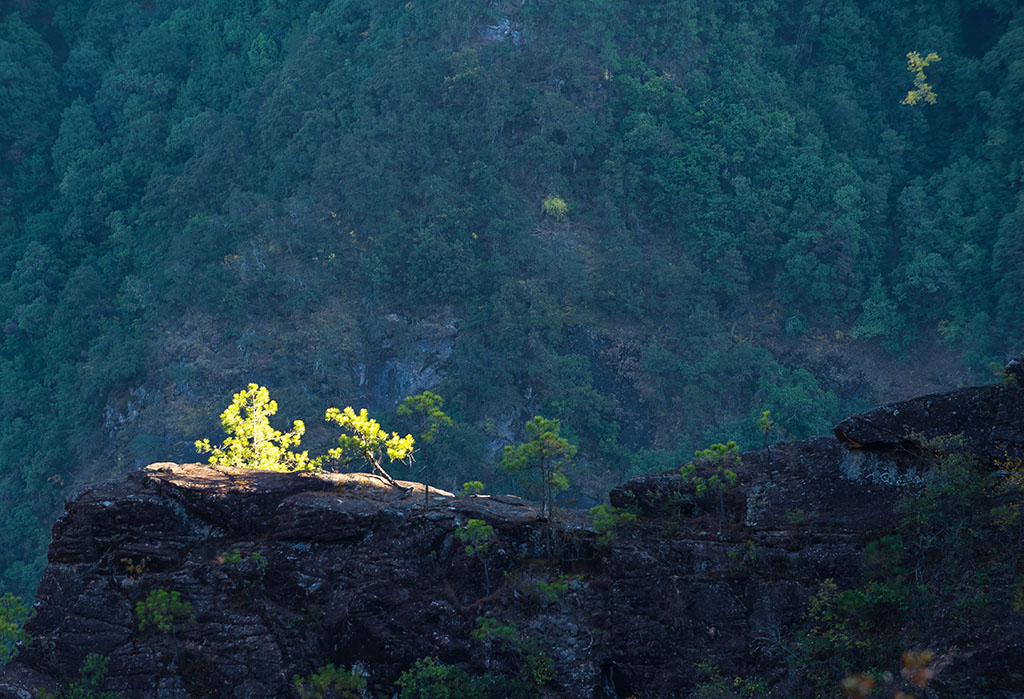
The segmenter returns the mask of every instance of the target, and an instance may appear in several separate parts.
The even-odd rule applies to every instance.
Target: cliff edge
[[[737,484],[712,501],[691,491],[677,471],[640,476],[611,491],[611,503],[639,514],[638,523],[602,540],[585,513],[566,511],[554,522],[541,521],[533,504],[510,496],[459,496],[407,482],[400,491],[367,474],[271,473],[199,465],[153,464],[122,480],[88,487],[71,500],[53,530],[49,560],[27,628],[33,639],[0,674],[0,696],[28,697],[72,680],[88,653],[104,654],[110,661],[99,688],[129,697],[281,697],[293,695],[292,681],[328,664],[357,668],[374,696],[392,696],[395,681],[420,658],[432,657],[473,674],[519,674],[526,649],[551,659],[542,695],[570,697],[688,697],[699,681],[696,665],[709,660],[728,676],[757,676],[781,696],[802,696],[808,689],[789,640],[807,619],[808,601],[828,579],[841,588],[856,584],[863,574],[865,545],[897,530],[899,501],[918,490],[936,458],[934,440],[955,434],[989,472],[1024,454],[1024,391],[1012,383],[954,391],[892,404],[852,417],[837,426],[835,436],[775,444],[769,449],[740,455]],[[964,686],[985,687],[977,696],[1020,696],[1024,689],[1024,629],[1018,612],[959,634],[937,629],[931,643],[942,663],[931,689],[939,696],[971,696]],[[155,591],[174,592],[186,607],[162,629],[137,608]],[[485,550],[468,550],[455,534],[473,518],[495,528]],[[476,632],[483,616],[513,627],[522,644],[502,643]]]

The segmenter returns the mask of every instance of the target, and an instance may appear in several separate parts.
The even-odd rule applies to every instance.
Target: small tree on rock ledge
[[[501,466],[508,471],[519,471],[536,470],[539,475],[538,491],[540,496],[542,517],[550,517],[555,493],[566,489],[570,486],[562,468],[570,464],[577,451],[576,447],[560,436],[560,421],[536,416],[524,425],[530,441],[514,446],[505,446]]]
[[[268,419],[278,411],[277,402],[270,400],[268,389],[251,382],[246,390],[235,394],[231,404],[221,415],[222,428],[229,435],[221,446],[212,446],[208,438],[194,443],[199,454],[210,453],[209,461],[210,465],[223,465],[246,468],[281,471],[291,471],[309,468],[308,452],[293,452],[290,448],[298,446],[305,431],[303,421],[295,420],[291,431],[283,433],[272,428]]]
[[[401,438],[396,432],[389,433],[382,429],[377,421],[369,417],[366,409],[361,409],[357,415],[351,406],[344,409],[330,408],[326,411],[325,419],[330,422],[335,422],[345,430],[339,438],[339,446],[328,451],[327,460],[333,460],[345,464],[355,461],[363,461],[367,463],[392,486],[399,487],[397,483],[381,466],[385,454],[390,462],[401,460],[411,463],[415,440],[411,434]],[[320,465],[325,459],[318,459],[316,465]]]

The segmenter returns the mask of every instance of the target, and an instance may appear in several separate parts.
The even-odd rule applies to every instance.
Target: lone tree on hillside
[[[366,409],[361,409],[357,415],[351,406],[344,409],[330,408],[326,411],[325,419],[329,422],[336,422],[344,431],[339,438],[339,446],[328,451],[327,459],[344,465],[357,461],[363,461],[367,463],[392,486],[400,487],[382,466],[383,459],[386,455],[390,463],[399,460],[411,463],[415,440],[411,434],[401,438],[396,432],[389,433],[382,429],[377,421],[369,417]],[[326,459],[317,459],[318,466]]]
[[[560,436],[560,421],[536,416],[524,425],[530,441],[514,446],[505,446],[501,466],[508,471],[538,471],[539,483],[533,485],[539,490],[542,517],[550,517],[555,493],[568,489],[569,483],[563,471],[564,467],[570,464],[577,451],[576,447]]]
[[[251,382],[246,389],[234,395],[231,405],[221,414],[222,427],[228,436],[221,446],[212,446],[209,439],[197,440],[195,446],[199,454],[210,453],[209,464],[279,471],[290,471],[310,468],[308,452],[295,452],[290,449],[298,446],[305,431],[303,421],[294,421],[292,431],[281,433],[270,426],[269,417],[275,415],[278,409],[277,402],[270,400],[268,389]]]

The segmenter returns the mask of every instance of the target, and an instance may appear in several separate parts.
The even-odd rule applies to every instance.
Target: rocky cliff
[[[542,695],[572,697],[688,697],[698,683],[697,663],[710,660],[727,677],[757,677],[778,696],[809,695],[804,665],[815,659],[795,639],[808,622],[808,601],[829,578],[841,589],[856,585],[863,575],[865,546],[898,528],[897,502],[918,492],[936,458],[935,439],[952,435],[981,457],[980,468],[991,472],[1024,455],[1024,391],[1011,382],[913,399],[854,416],[836,427],[836,436],[782,444],[740,457],[737,483],[719,498],[699,494],[676,472],[637,477],[611,492],[611,503],[639,513],[638,522],[601,541],[585,513],[563,512],[555,522],[543,522],[531,503],[509,496],[457,496],[411,484],[399,491],[366,474],[287,474],[161,463],[139,470],[124,480],[91,486],[71,500],[54,528],[48,564],[27,629],[34,638],[0,674],[0,695],[24,696],[71,681],[88,653],[102,653],[110,663],[99,688],[128,697],[281,697],[293,694],[292,680],[328,664],[357,668],[374,696],[392,696],[396,679],[419,658],[432,657],[473,674],[517,676],[529,655],[551,659]],[[1008,611],[964,630],[932,625],[928,641],[938,658],[933,696],[1024,696],[1024,628],[1018,612]],[[184,608],[168,613],[164,629],[137,606],[156,591],[176,592]],[[483,520],[496,531],[486,550],[468,551],[455,534],[471,519]],[[515,627],[516,643],[476,632],[483,616]]]

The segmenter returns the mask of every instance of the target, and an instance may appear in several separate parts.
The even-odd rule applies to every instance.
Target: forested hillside
[[[758,445],[757,417],[767,409],[791,436],[816,434],[880,395],[842,359],[875,353],[896,373],[908,372],[915,357],[956,356],[954,381],[967,379],[1024,343],[1024,11],[1015,0],[920,2],[884,0],[663,0],[410,0],[13,0],[0,15],[0,513],[0,590],[32,593],[56,508],[76,484],[153,461],[194,459],[194,439],[218,436],[217,414],[248,380],[270,386],[284,420],[305,419],[311,447],[333,439],[319,419],[327,405],[364,404],[389,423],[403,396],[428,388],[442,395],[455,422],[420,459],[421,476],[449,486],[470,477],[503,484],[492,455],[535,413],[559,419],[582,455],[572,479],[585,497],[631,473],[677,465],[676,456],[726,437]],[[925,69],[936,103],[901,104],[915,81],[907,53],[938,54]]]

